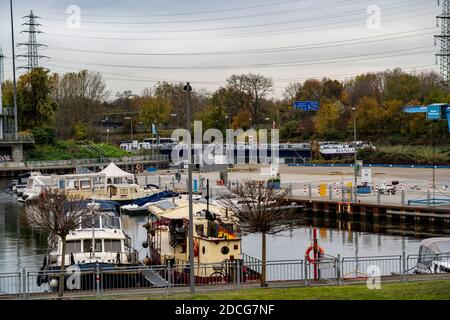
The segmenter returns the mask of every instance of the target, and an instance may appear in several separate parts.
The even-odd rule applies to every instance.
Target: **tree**
[[[331,100],[339,100],[342,98],[343,88],[342,84],[338,81],[324,78],[322,81],[322,100],[326,99]]]
[[[212,129],[217,129],[221,131],[221,132],[225,132],[228,126],[228,122],[227,115],[222,107],[210,106],[205,109],[205,110],[198,113],[197,118],[201,120],[203,124],[203,130]]]
[[[316,101],[320,101],[322,93],[322,83],[319,81],[315,79],[309,79],[304,82],[301,90],[299,95],[299,99],[302,100]]]
[[[93,122],[102,120],[95,116],[107,111],[105,105],[106,99],[110,96],[110,92],[106,88],[106,83],[101,74],[96,72],[92,72],[83,70],[77,73],[53,74],[51,77],[52,96],[58,107],[56,114],[56,131],[58,136],[65,138],[70,138],[79,133],[79,123],[83,123],[87,136],[94,135]]]
[[[42,191],[38,197],[27,202],[25,206],[24,215],[25,222],[31,227],[45,232],[54,237],[60,237],[62,241],[62,247],[61,266],[59,280],[59,297],[63,297],[64,287],[64,279],[66,260],[66,238],[69,233],[77,228],[80,223],[92,218],[92,213],[82,207],[82,199],[71,196],[64,190],[59,190],[47,189]]]
[[[243,234],[261,234],[262,273],[261,276],[261,286],[266,286],[267,242],[266,235],[274,235],[293,228],[292,221],[296,219],[294,212],[294,207],[289,205],[288,196],[289,190],[279,191],[272,188],[265,187],[262,183],[254,181],[244,181],[237,186],[232,188],[230,194],[222,196],[219,201],[225,208],[228,212],[231,221],[238,226]]]
[[[160,97],[145,97],[140,99],[140,114],[139,116],[141,121],[149,128],[152,124],[160,123],[158,124],[167,124],[170,118],[172,107],[168,101]]]
[[[234,75],[230,76],[227,80],[227,88],[231,89],[238,95],[237,100],[240,110],[251,107],[252,117],[252,122],[253,124],[257,123],[260,117],[259,112],[262,100],[266,97],[268,93],[272,91],[273,85],[273,80],[262,75],[253,74],[249,73],[250,74]]]
[[[251,126],[252,121],[251,120],[251,114],[248,110],[244,110],[240,112],[233,118],[232,127],[234,129],[241,129],[246,130],[250,128]]]
[[[294,83],[289,83],[289,84],[285,89],[283,93],[283,97],[287,102],[289,105],[293,105],[293,104],[297,99],[302,89],[302,84],[299,82],[292,82]]]
[[[325,138],[323,139],[331,140],[340,138],[340,134],[341,132],[338,127],[343,107],[340,102],[326,102],[321,105],[321,107],[317,113],[315,120],[315,126],[316,130],[320,137]]]
[[[24,129],[32,129],[36,127],[53,127],[55,124],[55,115],[57,107],[51,97],[51,85],[48,73],[49,72],[41,68],[37,68],[19,77],[17,92],[18,102],[18,112],[19,126]]]

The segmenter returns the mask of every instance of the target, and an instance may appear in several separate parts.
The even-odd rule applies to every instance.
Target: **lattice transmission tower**
[[[20,66],[19,69],[25,69],[29,71],[39,67],[39,61],[43,58],[47,58],[38,53],[38,49],[46,46],[37,42],[37,35],[42,33],[38,28],[42,25],[38,23],[39,17],[34,15],[33,11],[30,11],[29,15],[23,17],[23,19],[27,19],[27,21],[21,25],[28,27],[21,32],[28,34],[28,42],[23,43],[19,43],[18,46],[23,46],[27,48],[27,54],[18,55],[17,57],[26,58],[27,60],[27,66]]]
[[[450,0],[442,0],[442,14],[437,17],[439,27],[439,20],[441,23],[441,34],[435,36],[435,39],[439,40],[440,44],[440,51],[435,55],[439,59],[440,67],[440,72],[441,80],[444,86],[450,87]],[[438,5],[440,5],[441,0],[438,0]]]

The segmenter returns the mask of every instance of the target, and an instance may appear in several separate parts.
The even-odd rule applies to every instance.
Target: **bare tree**
[[[35,199],[31,200],[26,203],[24,217],[25,223],[50,235],[60,237],[62,241],[62,248],[61,265],[58,296],[62,297],[64,290],[64,281],[66,250],[66,238],[69,233],[77,228],[79,224],[88,219],[92,219],[92,214],[82,203],[83,198],[69,196],[67,192],[63,190],[46,189],[42,191],[40,195]]]
[[[267,188],[263,183],[254,181],[245,181],[237,186],[231,189],[231,193],[220,198],[219,202],[225,207],[232,222],[238,225],[243,234],[254,234],[261,233],[262,237],[262,260],[261,286],[266,286],[266,269],[267,257],[266,253],[267,249],[266,236],[280,233],[294,228],[292,221],[296,219],[295,214],[295,210],[296,206],[290,205],[288,198],[289,190],[280,191],[273,188]]]

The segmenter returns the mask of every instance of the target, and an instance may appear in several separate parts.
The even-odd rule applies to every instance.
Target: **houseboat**
[[[127,205],[132,204],[136,201],[149,197],[160,191],[158,185],[153,188],[141,188],[137,183],[135,175],[124,171],[118,167],[113,162],[104,169],[98,173],[79,174],[54,176],[57,182],[58,188],[66,191],[75,197],[79,197],[89,199],[115,201],[122,205]]]
[[[236,280],[237,265],[243,266],[240,271],[241,281],[257,280],[259,275],[245,266],[242,259],[242,240],[238,227],[229,219],[227,210],[218,206],[212,205],[203,200],[193,202],[194,222],[194,228],[193,232],[194,242],[195,282],[201,284],[222,282],[232,282]],[[146,226],[148,233],[148,255],[144,261],[144,265],[170,265],[174,271],[174,282],[181,284],[189,284],[189,200],[181,198],[157,202],[149,206],[149,221]]]

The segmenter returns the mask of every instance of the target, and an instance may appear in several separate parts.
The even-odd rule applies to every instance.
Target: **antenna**
[[[39,67],[39,61],[43,58],[48,58],[45,56],[39,55],[38,50],[40,47],[44,47],[46,46],[37,42],[37,34],[43,33],[37,28],[42,25],[37,22],[40,17],[34,15],[33,11],[30,11],[29,15],[22,17],[29,20],[21,25],[28,28],[22,31],[22,33],[28,33],[28,42],[24,43],[19,43],[18,46],[23,46],[27,47],[27,53],[22,55],[18,55],[17,57],[27,58],[28,62],[27,65],[19,67],[19,69],[25,69],[29,71]]]

